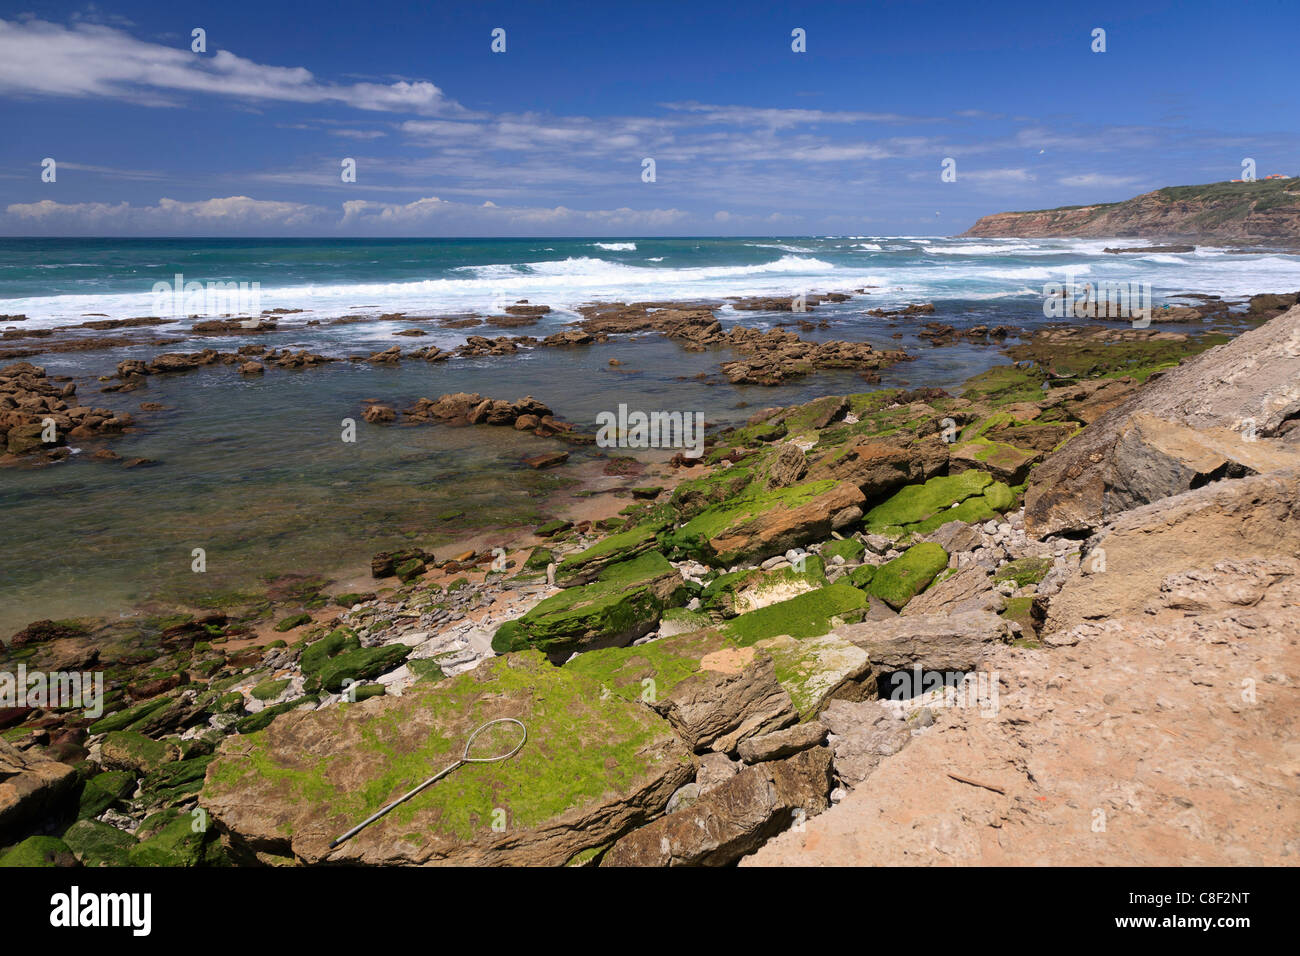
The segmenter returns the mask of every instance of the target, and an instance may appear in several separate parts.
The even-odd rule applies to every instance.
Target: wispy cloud
[[[60,203],[50,200],[9,205],[5,211],[8,221],[34,234],[97,234],[110,227],[115,233],[149,235],[237,235],[252,232],[290,234],[297,230],[337,231],[344,234],[426,235],[443,227],[467,233],[492,234],[504,229],[548,233],[667,229],[688,219],[687,212],[671,208],[578,210],[561,205],[552,207],[460,203],[429,196],[403,204],[351,199],[334,208],[319,205],[255,199],[243,195],[188,202],[162,198],[154,205],[138,206],[127,203]]]
[[[281,67],[257,63],[222,49],[208,55],[141,40],[111,26],[85,22],[66,26],[39,20],[0,21],[0,90],[10,94],[115,98],[152,106],[177,106],[183,94],[208,94],[249,100],[343,104],[362,110],[432,114],[461,112],[461,108],[429,81],[337,84],[321,81],[304,67]]]

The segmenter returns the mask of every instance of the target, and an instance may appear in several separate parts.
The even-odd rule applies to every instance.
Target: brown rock
[[[699,671],[680,682],[666,698],[655,705],[690,749],[729,752],[745,737],[769,732],[788,725],[797,719],[790,696],[777,681],[772,659],[759,655],[752,647],[719,652],[704,658]]]
[[[379,404],[374,404],[365,408],[362,414],[363,419],[368,423],[374,424],[383,423],[389,423],[396,420],[397,414],[395,410],[390,406]]]
[[[811,721],[766,734],[748,738],[740,743],[737,751],[741,759],[747,764],[754,764],[763,761],[780,759],[821,744],[826,740],[827,726],[817,721]]]
[[[525,458],[524,462],[532,468],[537,469],[543,469],[555,467],[562,465],[569,459],[569,452],[549,452]]]
[[[640,866],[725,865],[760,847],[766,839],[797,821],[822,812],[828,805],[827,796],[831,785],[829,749],[818,746],[782,761],[770,762],[747,768],[701,797],[690,807],[661,818],[617,841],[601,861],[601,866]]]
[[[1034,470],[1025,497],[1026,530],[1035,535],[1094,530],[1117,513],[1227,477],[1263,473],[1300,464],[1300,452],[1279,436],[1287,423],[1300,415],[1300,310],[1293,309],[1228,343],[1209,350],[1162,375],[1119,406],[1105,413]]]
[[[21,751],[0,738],[0,839],[8,840],[23,835],[20,829],[58,812],[70,797],[78,778],[76,771],[69,765],[49,759],[34,750]]]

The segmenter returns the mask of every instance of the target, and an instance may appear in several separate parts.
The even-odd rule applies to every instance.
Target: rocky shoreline
[[[1234,647],[1236,673],[1255,674],[1274,725],[1295,727],[1295,638],[1283,639],[1300,572],[1295,502],[1300,463],[1300,314],[1293,296],[1251,300],[1252,330],[1237,337],[1072,327],[1043,330],[1008,349],[1015,362],[974,377],[961,391],[880,389],[758,411],[743,425],[708,437],[706,455],[620,480],[629,502],[618,514],[547,522],[510,548],[386,551],[371,562],[369,589],[346,592],[308,574],[281,578],[256,605],[128,622],[40,621],[3,642],[4,668],[44,672],[103,671],[107,692],[102,715],[36,705],[0,707],[0,865],[295,865],[300,864],[719,865],[737,862],[909,861],[904,828],[870,821],[941,794],[925,812],[938,853],[975,863],[984,828],[1016,833],[1018,852],[1046,863],[1075,860],[1078,846],[1040,836],[1063,820],[1069,800],[1088,829],[1082,777],[1038,770],[1035,754],[1055,745],[1025,721],[1086,737],[1063,708],[1043,707],[1062,671],[1077,710],[1099,706],[1081,669],[1162,642]],[[705,305],[649,303],[593,309],[560,340],[470,338],[465,356],[653,330],[693,350],[728,344],[744,357],[721,367],[727,379],[767,384],[827,367],[870,371],[907,356],[856,343],[803,341],[794,330],[723,329]],[[423,777],[487,718],[523,720],[530,741],[512,761],[469,768],[334,850],[330,840]],[[1134,862],[1176,862],[1191,846],[1207,862],[1267,861],[1296,850],[1294,807],[1230,844],[1193,824],[1161,821],[1163,840]],[[415,400],[401,421],[496,425],[561,438],[573,431],[542,402],[458,394]],[[26,363],[0,371],[7,414],[58,416],[96,436],[131,424],[69,403],[75,394]],[[206,365],[305,367],[335,358],[247,346],[123,364],[106,387],[129,391],[156,375]],[[1277,747],[1241,707],[1229,718],[1179,684],[1151,689],[1192,723],[1207,712],[1238,746]],[[1274,789],[1294,782],[1294,764],[1277,755],[1263,772]],[[916,669],[949,682],[946,690],[897,690]],[[375,427],[398,422],[397,409],[375,401],[359,416]],[[1003,824],[969,823],[974,797],[1002,813]],[[1099,791],[1115,787],[1101,758],[1087,766]],[[980,722],[990,689],[1002,687],[999,717]],[[982,690],[981,707],[953,707],[948,696]],[[1053,810],[1018,816],[1011,807],[1043,797]],[[386,349],[363,360],[441,359]],[[959,757],[965,740],[981,744],[979,764]],[[1159,791],[1176,820],[1187,816],[1172,792]],[[933,790],[935,767],[948,767],[946,789]],[[1145,554],[1151,536],[1161,538],[1158,561]],[[521,322],[543,314],[522,302]]]
[[[112,375],[99,377],[100,393],[118,395],[145,389],[150,378],[220,366],[233,368],[243,377],[257,377],[270,369],[300,371],[345,361],[390,366],[406,361],[441,363],[451,359],[498,358],[537,348],[563,348],[611,343],[621,336],[658,333],[690,353],[725,348],[742,357],[718,364],[719,374],[734,385],[773,386],[828,370],[853,370],[865,383],[879,382],[878,370],[915,359],[916,355],[900,349],[879,349],[860,341],[809,341],[798,333],[828,328],[826,320],[797,319],[793,328],[758,329],[738,324],[724,329],[714,312],[723,303],[657,302],[609,302],[581,308],[582,317],[563,330],[544,337],[470,335],[462,345],[448,351],[432,345],[405,350],[399,345],[362,355],[327,355],[300,348],[245,344],[230,352],[212,348],[188,352],[173,351],[119,361]],[[135,413],[159,411],[158,403],[142,402],[134,412],[70,404],[79,386],[69,377],[48,378],[45,369],[25,360],[63,351],[107,351],[129,345],[164,345],[185,340],[84,337],[82,330],[150,327],[176,321],[142,318],[85,322],[75,326],[26,331],[17,326],[0,333],[1,341],[36,339],[35,345],[0,350],[0,359],[20,359],[0,369],[0,466],[67,461],[69,441],[93,440],[94,460],[118,460],[105,439],[147,427]],[[1022,357],[1037,344],[1054,345],[1053,335],[1091,334],[1104,344],[1119,335],[1140,341],[1160,336],[1142,329],[1119,330],[1104,326],[1061,325],[1030,333],[1005,325],[962,328],[928,318],[937,312],[932,302],[894,310],[868,309],[871,316],[919,323],[917,337],[933,348],[962,343],[999,347],[1020,340]],[[1253,295],[1239,311],[1216,296],[1193,296],[1194,304],[1153,310],[1155,323],[1228,322],[1255,325],[1295,304],[1296,294]],[[223,319],[194,323],[189,334],[202,336],[268,334],[283,330],[280,319],[299,310],[277,310],[259,317]],[[505,327],[539,320],[551,308],[523,303],[505,307],[505,316],[412,317],[394,313],[378,319],[435,322],[447,328],[485,322]],[[804,300],[759,298],[730,301],[737,312],[761,310],[809,315],[820,303],[850,301],[853,294],[808,295]],[[373,320],[362,315],[332,320],[331,324]],[[418,328],[399,331],[395,335],[425,334]],[[542,434],[570,431],[548,425]]]

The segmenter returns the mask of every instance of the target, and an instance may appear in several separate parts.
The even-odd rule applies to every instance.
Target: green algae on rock
[[[1030,584],[1036,584],[1042,580],[1051,569],[1053,560],[1049,557],[1027,556],[1011,561],[1004,565],[995,572],[993,578],[993,582],[1011,581],[1015,583],[1017,587],[1023,587]]]
[[[498,653],[534,647],[553,655],[566,655],[572,651],[627,643],[653,629],[664,609],[685,602],[685,593],[681,576],[659,551],[651,551],[630,560],[605,567],[593,582],[565,590],[544,600],[520,618],[501,625],[493,639],[493,647]]]
[[[136,778],[133,773],[122,770],[109,770],[88,778],[83,786],[77,813],[78,819],[88,819],[99,815],[133,793],[136,788]]]
[[[678,528],[665,534],[663,540],[667,548],[714,566],[728,566],[745,560],[765,558],[828,536],[832,531],[858,520],[865,500],[860,490],[849,483],[827,479],[768,490],[754,485],[740,495],[706,509]]]
[[[368,648],[362,647],[359,639],[347,628],[339,628],[311,644],[303,651],[300,663],[301,670],[308,679],[304,683],[304,689],[310,692],[322,688],[331,693],[341,692],[348,684],[373,679],[401,663],[411,651],[406,645],[397,644]]]
[[[180,759],[180,750],[175,742],[167,740],[156,740],[134,731],[113,731],[106,735],[101,744],[102,760],[105,766],[147,773],[159,769],[163,764]]]
[[[751,569],[719,575],[706,585],[700,595],[702,609],[717,611],[725,617],[734,617],[790,598],[798,594],[824,587],[827,583],[822,559],[814,554],[804,558],[802,572],[793,566],[769,570]]]
[[[819,636],[828,633],[843,624],[856,622],[861,619],[868,605],[868,598],[860,589],[838,582],[779,603],[763,607],[733,619],[720,626],[720,631],[741,646],[750,645],[767,638],[785,635],[800,638]]]
[[[400,697],[386,696],[355,705],[287,715],[256,735],[227,738],[212,765],[200,801],[236,845],[317,862],[561,865],[582,851],[601,846],[661,813],[671,794],[694,774],[688,753],[661,718],[644,706],[601,691],[599,683],[571,669],[552,666],[539,652],[527,651],[486,660],[473,670],[433,685],[415,684]],[[528,729],[527,743],[511,760],[462,767],[331,852],[329,841],[459,756],[474,729],[500,716],[521,720]]]
[[[609,692],[629,700],[652,704],[668,696],[679,682],[699,670],[703,657],[736,644],[716,629],[701,629],[629,647],[601,649],[582,654],[565,665],[566,670],[582,675],[599,684],[603,693]]]
[[[853,538],[842,538],[844,539],[833,540],[823,545],[819,553],[823,560],[830,561],[837,557],[843,558],[846,563],[860,561],[866,549],[863,543]]]
[[[172,809],[161,811],[145,819],[136,834],[140,840],[126,851],[129,866],[168,867],[191,867],[203,865],[221,865],[227,862],[223,848],[218,840],[214,829],[195,825],[195,818],[191,814]]]
[[[83,819],[73,824],[61,838],[84,867],[129,866],[129,851],[138,841],[129,833],[99,821]]]
[[[28,868],[37,867],[41,868],[72,865],[75,861],[73,850],[62,840],[54,837],[37,835],[26,838],[0,857],[0,868],[13,867]]]
[[[771,657],[774,663],[776,679],[788,693],[801,721],[812,720],[832,698],[856,702],[866,699],[876,692],[876,676],[867,652],[832,633],[801,639],[785,635],[761,641],[754,645],[756,650]]]
[[[934,477],[921,484],[908,485],[867,512],[863,522],[868,531],[900,536],[906,533],[926,534],[950,520],[975,521],[992,519],[999,507],[1004,510],[1014,503],[1013,494],[1008,501],[1009,486],[995,482],[991,475],[977,470],[967,470],[954,475]]]
[[[556,582],[563,587],[589,583],[594,580],[609,566],[632,559],[654,549],[659,532],[665,525],[661,522],[649,522],[606,537],[585,550],[566,556],[556,567]]]
[[[941,546],[932,542],[923,542],[913,546],[901,555],[877,568],[869,586],[870,594],[879,598],[896,610],[901,609],[909,600],[928,586],[938,573],[948,566],[949,555]]]

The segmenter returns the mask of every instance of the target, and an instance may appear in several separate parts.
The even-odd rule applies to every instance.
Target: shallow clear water
[[[419,339],[393,338],[404,320],[306,328],[306,318],[407,308],[419,316],[491,307],[500,292],[561,308],[596,299],[664,299],[883,286],[847,303],[821,306],[805,317],[831,326],[800,335],[870,341],[880,348],[907,348],[916,359],[882,371],[879,387],[848,371],[822,374],[776,388],[731,386],[717,371],[731,351],[688,352],[657,336],[637,336],[590,347],[527,350],[507,357],[379,367],[345,362],[297,372],[273,369],[250,380],[228,365],[154,378],[135,392],[101,396],[97,379],[126,357],[152,357],[158,346],[37,356],[30,361],[77,380],[79,401],[133,412],[141,428],[107,444],[124,458],[154,458],[158,465],[134,469],[89,459],[94,444],[56,466],[0,469],[0,636],[36,618],[122,613],[146,601],[211,602],[232,591],[258,591],[270,575],[363,568],[372,552],[403,543],[433,547],[473,529],[532,525],[548,514],[546,497],[571,482],[564,470],[537,473],[522,463],[524,456],[566,445],[501,428],[372,427],[359,420],[366,397],[404,408],[417,398],[467,390],[506,400],[533,394],[564,419],[591,427],[598,413],[625,404],[636,410],[701,411],[712,426],[740,422],[758,408],[897,384],[953,386],[1005,358],[995,347],[963,345],[934,349],[913,335],[924,322],[1031,326],[1045,322],[1035,284],[1071,263],[1114,278],[1159,274],[1158,291],[1278,291],[1298,285],[1295,257],[1206,254],[1147,264],[1101,255],[1102,242],[856,238],[811,240],[560,240],[335,242],[0,240],[0,314],[27,312],[26,328],[80,322],[82,312],[141,315],[142,288],[178,269],[193,277],[263,281],[263,308],[314,308],[316,312],[287,317],[283,331],[254,337],[189,338],[166,350],[213,348],[231,352],[245,341],[343,356],[390,346],[455,345],[468,334],[502,334],[489,329],[441,330]],[[938,313],[894,321],[866,316],[866,308],[934,300]],[[754,326],[789,323],[790,314],[720,311],[721,321]],[[559,310],[536,326],[505,333],[541,336],[575,319]],[[341,419],[357,419],[357,443],[340,441]],[[206,550],[207,573],[191,572],[192,548]],[[304,297],[305,284],[328,282],[329,294]],[[145,401],[164,404],[166,412],[140,411]]]

